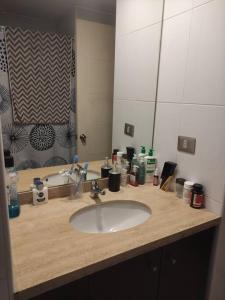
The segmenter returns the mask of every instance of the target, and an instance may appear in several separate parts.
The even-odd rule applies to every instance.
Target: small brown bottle
[[[158,170],[156,167],[154,174],[153,180],[153,184],[154,186],[158,186],[159,184],[159,179]]]

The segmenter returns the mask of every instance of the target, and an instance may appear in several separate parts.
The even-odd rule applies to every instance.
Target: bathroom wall
[[[112,123],[113,101],[113,86],[114,64],[115,32],[115,26],[110,24],[105,24],[101,21],[95,21],[77,18],[76,21],[76,55],[77,77],[77,131],[78,137],[82,134],[87,135],[87,141],[85,145],[81,143],[80,139],[77,140],[77,148],[79,157],[81,161],[101,160],[106,156],[110,156],[112,147]]]
[[[166,160],[171,160],[178,163],[178,175],[191,180],[202,183],[206,188],[207,197],[206,204],[208,208],[220,214],[222,213],[224,194],[225,162],[225,87],[225,36],[224,32],[225,24],[225,0],[206,1],[202,0],[186,0],[181,1],[165,0],[165,8],[159,81],[156,121],[155,139],[154,146],[157,151],[161,167]],[[187,154],[177,151],[177,135],[196,137],[197,141],[195,155]]]
[[[178,163],[178,175],[204,184],[207,193],[206,204],[207,208],[225,217],[225,212],[223,212],[225,176],[225,86],[225,36],[224,32],[225,24],[225,0],[184,0],[180,1],[172,0],[165,0],[165,9],[159,79],[158,99],[157,103],[154,147],[156,148],[161,168],[165,160],[171,160]],[[220,230],[216,247],[215,258],[210,284],[209,300],[223,300],[225,292],[224,280],[225,276],[225,267],[224,250],[225,240],[224,236],[225,224],[223,220]],[[196,151],[195,155],[186,154],[177,151],[177,139],[178,135],[197,137]]]
[[[113,124],[113,148],[118,148],[122,149],[129,145],[139,148],[142,144],[150,147],[152,143],[155,103],[159,51],[161,28],[163,1],[147,0],[117,0],[116,25],[115,67],[114,84],[114,101]],[[135,127],[134,138],[124,135],[124,127],[125,123],[133,124]]]

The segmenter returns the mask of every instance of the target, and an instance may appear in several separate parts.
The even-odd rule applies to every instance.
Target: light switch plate
[[[134,127],[135,129],[134,125],[126,123],[125,122],[124,133],[125,134],[129,136],[132,137],[134,136]]]
[[[196,138],[183,136],[178,136],[178,143],[177,147],[178,151],[184,152],[192,154],[195,154],[196,142]]]

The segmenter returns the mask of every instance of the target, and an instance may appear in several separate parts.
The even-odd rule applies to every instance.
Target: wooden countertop
[[[119,200],[137,200],[144,203],[152,209],[152,215],[146,222],[131,229],[114,233],[94,234],[82,233],[72,228],[69,222],[70,216],[76,211],[88,205],[93,204],[93,200],[89,197],[89,193],[84,194],[80,200],[70,200],[66,198],[54,199],[42,206],[23,205],[20,217],[10,220],[15,289],[18,299],[28,299],[33,296],[67,283],[127,259],[165,245],[172,242],[205,229],[218,225],[221,218],[204,209],[197,210],[188,206],[180,199],[175,198],[174,194],[164,192],[148,184],[141,187],[130,187],[122,188],[120,192],[114,193],[107,191],[105,196],[101,196],[102,201]]]
[[[57,173],[63,169],[68,169],[71,167],[71,163],[66,165],[62,165],[49,167],[38,168],[34,169],[30,169],[18,171],[18,176],[19,178],[17,188],[18,188],[18,192],[23,192],[28,191],[30,190],[30,186],[33,182],[33,178],[38,177],[43,178],[48,175]],[[103,161],[91,161],[89,164],[89,168],[87,169],[101,173],[101,166],[103,165]]]

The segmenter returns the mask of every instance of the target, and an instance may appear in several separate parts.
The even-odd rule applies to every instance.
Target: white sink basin
[[[61,175],[63,174],[56,173],[55,174],[51,174],[47,176],[43,179],[44,183],[48,185],[49,187],[54,186],[62,185],[71,183],[71,180],[66,176]],[[100,173],[99,173],[95,171],[88,170],[87,175],[87,180],[95,180],[99,178],[100,178]],[[71,175],[74,176],[75,179],[75,175]]]
[[[151,212],[150,208],[145,205],[137,201],[119,200],[114,201],[106,202],[89,206],[82,209],[77,212],[70,217],[70,224],[76,229],[82,232],[91,233],[104,233],[121,231],[138,225],[143,223],[151,216]]]

